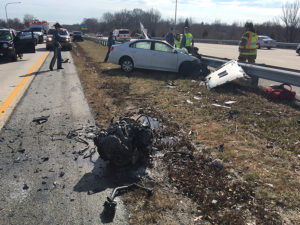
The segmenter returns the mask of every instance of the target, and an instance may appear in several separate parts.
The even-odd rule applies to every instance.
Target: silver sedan
[[[110,62],[116,64],[121,65],[122,70],[126,72],[131,72],[134,68],[138,68],[155,70],[175,72],[186,73],[184,72],[188,70],[185,68],[199,68],[200,63],[199,59],[193,56],[185,54],[180,52],[170,45],[164,42],[156,40],[134,40],[136,41],[127,42],[123,44],[117,45],[112,45],[109,60]]]

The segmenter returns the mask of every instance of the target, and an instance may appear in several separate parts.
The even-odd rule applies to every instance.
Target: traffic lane
[[[0,129],[1,129],[9,117],[15,107],[27,89],[34,77],[29,74],[30,73],[34,74],[35,71],[39,70],[40,65],[42,64],[48,53],[45,50],[44,45],[38,45],[36,54],[24,54],[23,59],[16,62],[9,62],[5,61],[1,63],[0,70],[0,124]]]
[[[53,52],[48,56],[41,70],[48,72],[38,73],[28,89],[22,100],[15,110],[6,126],[0,132],[0,202],[1,208],[0,212],[1,224],[100,224],[104,223],[99,215],[103,212],[103,204],[114,186],[110,180],[110,176],[106,176],[105,165],[98,157],[97,152],[92,161],[72,153],[84,149],[85,145],[67,137],[68,132],[81,128],[94,125],[94,121],[92,116],[69,52],[62,52],[63,59],[69,58],[71,63],[63,63],[64,70],[47,71]],[[122,202],[118,201],[118,206],[114,221],[107,224],[127,224],[125,212]],[[41,116],[50,116],[46,123],[39,125],[32,123],[32,118]],[[106,190],[93,195],[88,195],[86,191],[98,188]],[[64,175],[60,177],[59,173],[64,171]],[[94,143],[89,142],[92,148]],[[24,149],[23,153],[17,150]],[[25,183],[29,189],[24,188]]]
[[[258,51],[256,63],[260,64],[264,64],[274,66],[298,70],[300,70],[300,64],[299,62],[300,58],[294,50],[288,49],[278,49],[258,49]],[[233,59],[237,60],[239,55],[238,46],[228,45],[215,44],[195,43],[195,47],[199,47],[199,53],[205,55],[223,58]]]

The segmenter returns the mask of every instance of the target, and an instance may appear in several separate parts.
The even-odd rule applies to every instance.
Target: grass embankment
[[[179,128],[186,132],[186,137],[203,151],[213,158],[223,159],[225,169],[239,175],[255,192],[256,200],[265,204],[271,209],[275,208],[282,209],[281,216],[291,223],[300,222],[299,214],[300,198],[300,167],[299,163],[300,145],[300,126],[297,122],[300,118],[300,108],[299,103],[276,103],[268,101],[263,95],[263,91],[259,89],[253,89],[242,84],[233,83],[208,91],[205,86],[172,73],[138,70],[129,75],[120,70],[120,66],[107,63],[103,63],[107,48],[91,42],[87,41],[80,43],[75,43],[73,55],[86,96],[93,111],[95,119],[100,126],[107,127],[112,117],[121,115],[138,113],[148,108],[164,117],[164,119],[177,124]],[[231,109],[211,105],[218,104],[222,105],[229,100],[237,102],[231,105]],[[220,152],[218,147],[224,143],[224,151]],[[175,84],[174,88],[165,87],[171,82]]]

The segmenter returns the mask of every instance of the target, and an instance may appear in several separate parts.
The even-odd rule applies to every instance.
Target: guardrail
[[[240,63],[239,64],[244,70],[247,74],[247,75],[256,77],[283,83],[287,83],[296,86],[300,87],[300,71],[296,70],[287,69],[278,67],[274,67],[265,65],[254,64]],[[202,61],[209,66],[216,68],[220,67],[222,65],[230,60],[231,59],[225,59],[203,55],[202,57]],[[87,36],[83,38],[87,40],[93,41],[100,44],[105,46],[107,45],[107,41],[106,39]]]
[[[252,64],[243,63],[239,63],[239,65],[243,68],[247,75],[265,79],[274,81],[282,83],[287,83],[296,86],[300,87],[300,71],[296,70],[291,70],[283,68],[277,67],[273,67],[264,65]],[[202,61],[209,66],[216,68],[219,67],[225,63],[229,61],[229,59],[223,59],[214,57],[206,56],[202,56]]]

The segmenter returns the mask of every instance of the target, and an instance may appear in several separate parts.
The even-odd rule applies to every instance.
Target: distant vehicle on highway
[[[129,41],[131,40],[130,31],[127,29],[116,29],[114,30],[113,31],[113,37],[115,40],[116,41]]]
[[[74,31],[73,33],[72,40],[75,41],[83,41],[82,32],[78,31]]]
[[[296,54],[297,52],[300,56],[300,44],[299,44],[296,49]]]
[[[175,48],[166,43],[161,41],[148,39],[149,40],[137,40],[129,42],[119,45],[112,45],[109,57],[109,61],[112,63],[121,65],[121,69],[126,72],[131,72],[134,68],[138,68],[156,70],[166,71],[177,72],[183,73],[187,67],[197,66],[200,65],[200,60],[196,57],[178,52]]]
[[[0,29],[0,57],[10,58],[13,61],[17,61],[17,56],[18,54],[31,53],[35,53],[35,41],[33,32],[29,31],[24,31],[17,34],[15,30],[11,29]]]
[[[63,49],[65,49],[72,50],[71,39],[69,34],[67,30],[65,29],[61,29],[59,32],[60,38],[61,36],[61,41],[60,43]],[[46,42],[46,49],[49,50],[53,49],[53,35],[55,31],[55,29],[49,29]]]
[[[258,40],[257,45],[258,49],[263,48],[269,48],[267,49],[275,48],[277,44],[275,40],[274,40],[268,36],[258,36]]]
[[[97,34],[96,32],[96,37],[103,37],[103,34],[99,32]]]

